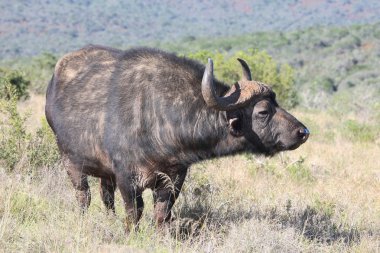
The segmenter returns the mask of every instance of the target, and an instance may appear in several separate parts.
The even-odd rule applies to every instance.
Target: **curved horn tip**
[[[243,73],[243,80],[247,80],[251,81],[252,79],[251,72],[249,67],[245,60],[241,59],[242,58],[237,58],[237,59],[240,63],[242,65]]]
[[[237,58],[238,61],[242,64],[248,65],[245,60],[241,59],[242,58]]]
[[[208,64],[212,66],[213,64],[213,60],[210,58],[208,58]]]

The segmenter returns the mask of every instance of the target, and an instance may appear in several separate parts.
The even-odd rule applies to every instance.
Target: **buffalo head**
[[[230,88],[225,95],[221,97],[216,94],[216,90],[214,86],[213,67],[213,61],[209,59],[203,76],[202,85],[202,95],[208,107],[225,112],[228,121],[229,133],[236,138],[243,138],[246,150],[268,155],[272,155],[280,151],[291,150],[295,149],[305,142],[308,138],[309,134],[309,130],[293,116],[279,106],[276,100],[275,94],[270,87],[262,83],[252,80],[250,70],[246,62],[242,59],[238,59],[242,66],[243,72],[243,77]]]

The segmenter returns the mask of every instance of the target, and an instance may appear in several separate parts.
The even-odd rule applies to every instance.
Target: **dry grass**
[[[97,179],[91,179],[93,201],[88,213],[82,216],[75,202],[73,189],[61,165],[57,164],[54,168],[42,168],[32,176],[16,171],[10,173],[0,168],[0,252],[170,252],[380,252],[380,165],[378,161],[380,146],[378,142],[379,131],[375,130],[375,142],[353,138],[345,129],[344,123],[348,116],[317,112],[297,111],[296,115],[310,126],[312,135],[308,142],[295,151],[284,153],[272,158],[257,157],[247,154],[208,161],[194,165],[185,183],[184,190],[174,208],[178,221],[165,231],[157,231],[153,225],[151,191],[144,192],[146,206],[139,231],[126,238],[123,229],[124,210],[118,193],[116,215],[107,214],[100,200]],[[195,220],[190,234],[185,234],[183,222],[191,219]]]

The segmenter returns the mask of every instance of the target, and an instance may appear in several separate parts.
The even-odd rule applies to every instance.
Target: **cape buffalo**
[[[143,210],[142,191],[147,188],[153,189],[155,221],[159,225],[171,219],[171,209],[180,191],[190,165],[201,160],[243,152],[248,152],[272,155],[280,151],[295,149],[307,140],[309,133],[306,127],[277,104],[274,92],[265,84],[252,80],[249,67],[244,60],[238,58],[243,70],[242,79],[230,87],[215,79],[213,75],[213,61],[209,59],[206,67],[195,61],[156,49],[140,48],[125,51],[99,46],[90,45],[80,50],[67,54],[58,61],[46,95],[46,117],[55,134],[69,176],[76,190],[76,196],[82,208],[86,209],[90,203],[90,191],[87,179],[88,175],[100,177],[102,200],[108,209],[114,210],[114,190],[119,187],[124,202],[127,219],[127,230],[133,225],[138,223]]]

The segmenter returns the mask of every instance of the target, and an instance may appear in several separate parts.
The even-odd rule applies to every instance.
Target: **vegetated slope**
[[[88,43],[94,43],[120,47],[135,46],[143,44],[153,40],[160,41],[177,41],[182,38],[194,39],[198,37],[227,36],[263,31],[273,30],[282,31],[293,30],[318,25],[344,25],[375,22],[380,20],[380,2],[375,0],[361,1],[340,0],[336,1],[310,0],[295,1],[233,0],[212,1],[195,0],[133,1],[129,0],[125,1],[118,0],[108,1],[71,0],[61,1],[37,0],[32,2],[28,1],[0,1],[0,58],[19,56],[27,56],[39,54],[45,52],[61,53],[81,47]]]
[[[218,49],[228,53],[249,48],[254,48],[267,51],[277,61],[290,64],[295,70],[295,79],[301,104],[309,108],[326,108],[337,107],[341,111],[361,112],[363,116],[373,112],[380,120],[380,113],[376,113],[380,107],[380,73],[378,69],[380,65],[380,23],[369,25],[356,25],[344,27],[315,27],[297,31],[283,32],[262,32],[246,35],[212,39],[207,38],[194,41],[184,40],[180,43],[171,43],[160,46],[169,50],[181,52],[185,51],[213,50]]]

